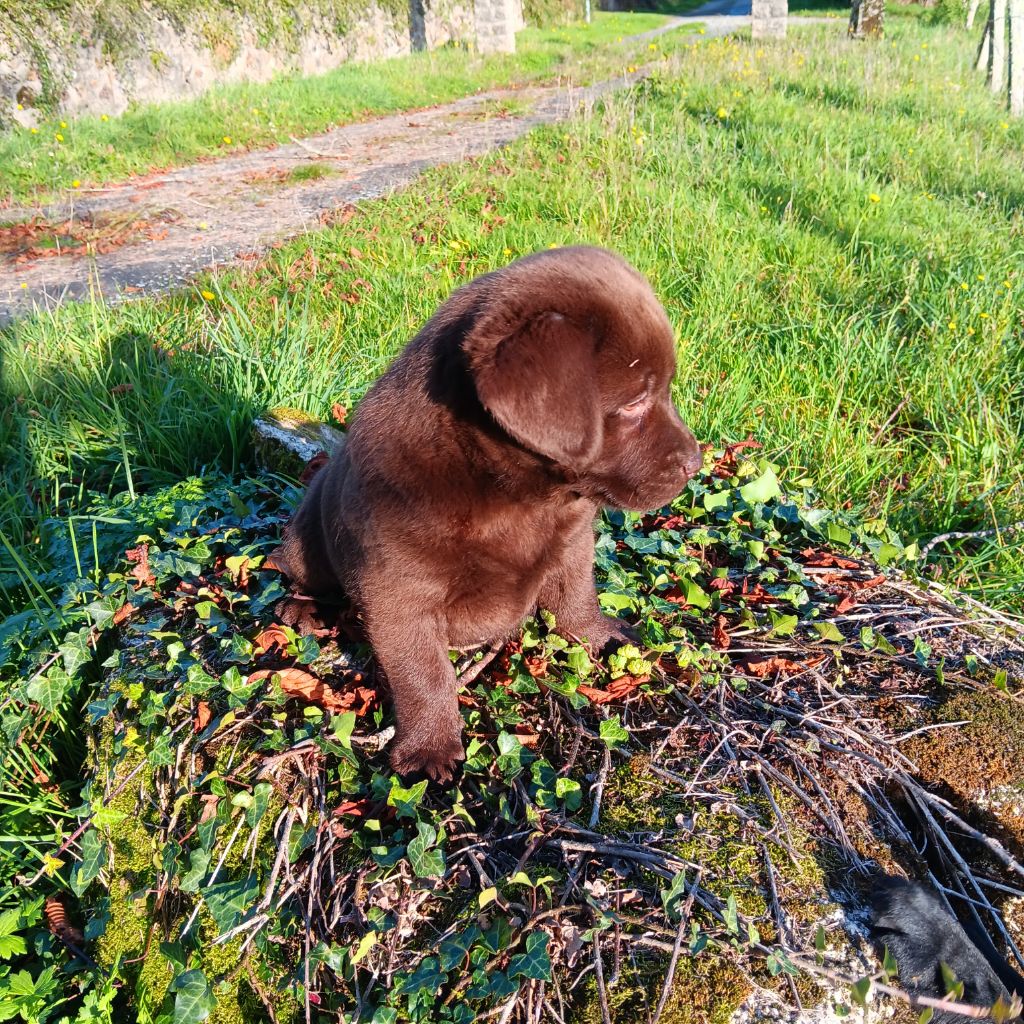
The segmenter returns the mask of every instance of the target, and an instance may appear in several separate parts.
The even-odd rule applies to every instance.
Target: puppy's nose
[[[694,477],[700,472],[703,466],[703,454],[695,444],[692,449],[687,449],[684,455],[683,462],[683,468],[688,477]]]

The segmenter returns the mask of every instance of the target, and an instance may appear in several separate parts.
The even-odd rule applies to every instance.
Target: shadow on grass
[[[52,529],[67,530],[59,518],[78,511],[86,492],[143,491],[213,466],[235,472],[249,452],[249,426],[259,411],[256,393],[238,394],[221,365],[202,352],[168,345],[147,332],[123,331],[96,342],[92,337],[65,359],[32,360],[27,373],[18,355],[23,346],[17,323],[0,333],[0,529],[31,573],[43,576],[50,568],[46,554]],[[0,543],[0,579],[16,589],[20,574],[16,559]]]

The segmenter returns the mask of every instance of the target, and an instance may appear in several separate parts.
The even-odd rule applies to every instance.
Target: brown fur
[[[672,405],[669,389],[676,366],[671,326],[647,281],[619,257],[600,248],[576,247],[536,253],[462,287],[438,310],[361,402],[345,446],[314,479],[285,536],[276,560],[300,587],[313,595],[343,588],[361,611],[374,651],[394,693],[397,727],[390,760],[398,773],[423,769],[436,779],[446,780],[463,753],[455,676],[447,651],[507,636],[540,606],[554,612],[559,630],[585,639],[597,649],[623,635],[623,624],[600,613],[593,577],[593,522],[600,506],[645,510],[669,503],[701,465],[700,449]]]

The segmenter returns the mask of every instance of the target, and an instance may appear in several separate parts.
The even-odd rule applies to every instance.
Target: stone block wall
[[[96,19],[101,8],[84,4],[60,15],[46,8],[28,24],[14,16],[4,24],[4,6],[19,0],[0,0],[0,128],[13,121],[32,126],[47,113],[120,115],[130,104],[181,100],[199,96],[215,84],[267,80],[280,73],[319,74],[333,69],[347,61],[385,58],[458,41],[483,52],[514,51],[516,31],[522,27],[522,0],[335,0],[299,4],[288,0],[267,0],[287,7],[281,18],[274,9],[260,17],[223,6],[223,21],[214,24],[208,14],[184,21],[156,2],[134,10],[115,47]]]

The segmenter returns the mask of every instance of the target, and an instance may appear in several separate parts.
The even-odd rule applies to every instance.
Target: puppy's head
[[[617,256],[602,249],[575,247],[539,253],[525,258],[482,280],[480,314],[463,343],[479,398],[494,420],[522,445],[556,463],[567,475],[578,492],[610,506],[640,510],[660,507],[675,497],[701,466],[700,448],[673,406],[669,388],[676,369],[674,337],[665,313],[645,278]]]

